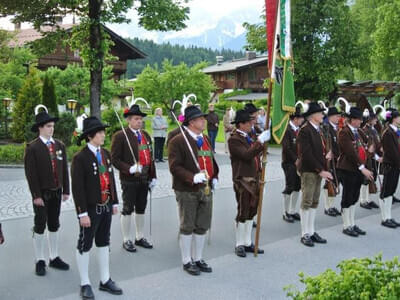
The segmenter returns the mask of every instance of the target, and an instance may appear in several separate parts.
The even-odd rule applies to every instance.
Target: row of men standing
[[[325,178],[324,195],[325,214],[332,216],[342,215],[343,221],[343,233],[354,238],[367,233],[355,224],[355,209],[359,199],[361,207],[368,209],[381,208],[382,225],[393,229],[400,225],[391,216],[391,208],[398,182],[400,153],[399,146],[399,131],[400,119],[399,112],[393,109],[386,113],[386,126],[382,134],[382,139],[376,127],[377,116],[371,112],[364,115],[357,107],[351,107],[344,116],[344,125],[339,129],[339,124],[342,114],[334,107],[330,107],[324,122],[324,109],[315,102],[307,104],[303,114],[298,110],[290,116],[290,122],[282,142],[282,167],[284,171],[286,184],[283,194],[283,219],[291,224],[296,220],[301,220],[301,242],[307,246],[312,246],[316,243],[327,243],[326,239],[319,236],[314,227],[316,211],[320,196],[321,181]],[[375,182],[380,171],[384,174],[379,197],[379,206],[369,199],[369,194],[377,192]],[[342,185],[341,211],[334,207],[335,196],[339,193],[339,184]],[[296,205],[301,189],[302,197],[300,207],[300,214],[296,213]],[[365,123],[364,127],[360,128],[364,118]]]
[[[73,158],[71,168],[72,192],[79,224],[79,234],[76,250],[76,260],[81,280],[80,294],[83,299],[93,299],[94,295],[89,278],[89,253],[95,241],[100,273],[99,289],[114,294],[122,294],[122,290],[111,278],[109,268],[109,258],[110,232],[112,215],[117,213],[119,204],[114,175],[113,166],[119,169],[123,202],[121,216],[121,227],[123,238],[123,248],[130,252],[136,252],[136,247],[153,248],[152,244],[145,238],[143,233],[148,191],[156,186],[156,172],[152,152],[151,138],[142,128],[142,119],[145,115],[136,104],[125,110],[124,114],[129,126],[114,134],[110,153],[103,147],[107,125],[103,124],[94,116],[83,120],[83,131],[77,141],[86,140],[86,145]],[[213,191],[218,183],[218,168],[209,138],[203,134],[206,124],[205,114],[194,105],[185,109],[185,118],[180,131],[169,141],[169,163],[179,211],[180,225],[180,245],[184,270],[192,275],[198,275],[202,272],[210,273],[212,269],[203,259],[202,252],[204,247],[205,235],[210,228],[211,223]],[[58,234],[61,203],[69,198],[70,193],[66,149],[62,142],[53,138],[54,126],[58,119],[45,112],[41,112],[36,115],[36,122],[31,130],[40,136],[27,145],[24,159],[26,176],[32,196],[34,212],[33,240],[36,259],[35,271],[38,276],[46,275],[46,265],[44,253],[45,238],[44,233],[47,226],[49,246],[49,266],[59,270],[69,270],[69,265],[61,259],[58,253]],[[237,128],[237,134],[230,139],[230,150],[232,154],[233,177],[238,204],[238,215],[236,219],[237,241],[236,254],[244,257],[246,252],[254,251],[254,246],[251,241],[251,226],[256,210],[258,197],[253,192],[257,188],[260,168],[259,155],[265,142],[270,138],[269,131],[262,132],[258,137],[250,135],[254,130],[254,123],[249,111],[238,111],[234,123]],[[131,223],[133,219],[136,226],[136,233],[134,239],[131,233]]]
[[[156,174],[150,136],[144,131],[140,130],[144,115],[136,104],[129,109],[125,110],[124,114],[129,126],[113,136],[111,153],[102,147],[105,137],[105,130],[108,126],[102,123],[95,117],[86,118],[83,122],[83,131],[78,141],[86,140],[87,145],[73,157],[71,168],[72,192],[79,221],[79,234],[76,253],[77,264],[81,280],[80,293],[83,299],[93,299],[94,296],[88,274],[89,264],[89,254],[94,241],[97,249],[100,272],[100,280],[99,289],[114,294],[122,294],[122,291],[110,277],[109,268],[109,253],[111,216],[118,212],[118,198],[113,169],[113,165],[120,171],[123,205],[121,216],[121,226],[123,238],[123,248],[130,252],[136,252],[135,245],[150,249],[152,245],[144,236],[144,215],[147,203],[147,192],[156,185]],[[34,219],[33,237],[36,260],[36,274],[42,276],[46,274],[46,264],[44,254],[45,237],[44,232],[47,225],[50,258],[49,266],[61,270],[69,270],[69,265],[58,256],[58,234],[61,203],[69,198],[70,192],[66,150],[62,142],[53,138],[54,126],[58,119],[50,116],[47,112],[41,112],[36,115],[36,122],[31,131],[39,133],[39,137],[27,145],[24,159],[26,176],[33,199]],[[134,242],[131,233],[131,219],[135,220],[136,230]]]

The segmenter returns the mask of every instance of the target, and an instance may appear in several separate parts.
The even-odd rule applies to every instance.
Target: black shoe
[[[332,217],[336,217],[337,215],[335,211],[334,212],[332,208],[328,208],[330,209],[325,210],[327,209],[324,210],[325,215],[332,216]]]
[[[301,219],[299,214],[297,213],[293,213],[295,214],[291,214],[292,218],[295,220],[300,221],[300,219]]]
[[[383,226],[390,228],[395,228],[398,226],[389,220],[384,220],[386,221],[382,221],[381,224]]]
[[[211,273],[212,272],[212,268],[203,260],[200,260],[195,262],[196,266],[198,267],[201,272]]]
[[[60,257],[56,257],[55,259],[49,261],[49,267],[51,267],[60,270],[69,270],[69,265],[63,261]]]
[[[376,208],[377,209],[380,207],[373,201],[371,201],[368,203],[371,208]]]
[[[245,247],[241,245],[236,247],[235,248],[235,254],[240,257],[246,257],[247,253],[246,255]]]
[[[341,212],[335,207],[332,208],[334,212],[335,212],[337,216],[340,216],[341,214]]]
[[[399,224],[396,220],[393,219],[390,219],[389,221],[396,225],[398,228],[400,226],[400,222]]]
[[[244,246],[245,252],[254,253],[255,249],[255,245],[253,244],[249,245],[251,246]],[[264,250],[259,248],[257,250],[258,255],[259,254],[264,254]]]
[[[373,208],[370,206],[370,203],[360,203],[360,207],[367,209],[369,209],[369,210]]]
[[[327,243],[327,240],[318,235],[318,233],[317,232],[313,232],[315,233],[311,236],[311,240],[315,243],[320,243],[324,244]]]
[[[257,224],[254,220],[253,223],[252,227],[255,228],[257,227]]]
[[[92,289],[90,285],[83,285],[85,286],[81,286],[80,291],[80,295],[82,299],[94,299],[95,297],[93,293]]]
[[[366,235],[366,231],[365,231],[361,229],[356,225],[354,226],[353,227],[353,231],[354,231],[360,235]]]
[[[115,282],[110,278],[105,284],[104,284],[100,282],[99,286],[99,290],[108,292],[109,293],[115,295],[120,295],[123,293],[121,288],[119,288]]]
[[[137,250],[135,246],[134,245],[131,240],[127,240],[129,241],[123,242],[123,245],[122,245],[125,250],[129,252],[136,252]]]
[[[284,221],[288,222],[289,223],[294,223],[294,219],[293,218],[290,214],[286,213],[282,216],[282,217]]]
[[[39,260],[38,262],[37,260],[36,267],[36,275],[40,276],[44,276],[46,273],[46,265],[44,260]]]
[[[393,196],[392,199],[392,203],[400,203],[400,199],[396,198],[398,197]]]
[[[302,239],[300,240],[302,244],[306,245],[304,246],[312,247],[314,246],[314,242],[313,241],[309,235],[306,235],[300,238]]]
[[[354,231],[352,227],[350,227],[343,229],[343,231],[342,232],[347,235],[353,237],[358,237],[359,234],[355,231]]]
[[[164,163],[165,161],[166,160],[160,159],[159,162]]]
[[[183,265],[183,269],[188,273],[191,275],[196,275],[194,276],[200,275],[200,270],[198,266],[192,262],[188,262],[187,264]]]
[[[148,249],[152,249],[153,247],[153,245],[144,238],[139,239],[141,240],[135,240],[135,245]]]

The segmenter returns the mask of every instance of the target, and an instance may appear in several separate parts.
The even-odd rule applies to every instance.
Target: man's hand
[[[329,161],[331,161],[333,158],[333,153],[331,149],[326,155],[326,159]]]
[[[153,190],[157,183],[157,179],[155,178],[153,178],[149,183],[149,187],[152,191]]]
[[[137,164],[133,164],[135,165],[131,166],[129,170],[130,174],[133,174],[139,172],[137,173],[141,173],[142,169],[142,166]]]
[[[79,223],[80,221],[80,226],[85,227],[83,228],[87,228],[91,226],[91,221],[89,216],[84,216],[80,218]]]
[[[199,184],[207,181],[207,179],[204,173],[200,172],[200,173],[195,174],[193,179],[193,183],[195,184]]]
[[[271,136],[270,134],[270,130],[269,129],[264,131],[258,136],[258,141],[263,144],[264,143],[270,140]]]
[[[366,168],[363,168],[361,171],[361,172],[368,180],[372,181],[374,180],[373,173],[374,172],[372,172]]]
[[[215,190],[217,187],[218,183],[218,179],[217,178],[213,178],[212,181],[212,190]]]
[[[118,206],[116,205],[113,206],[113,210],[112,214],[114,215],[118,213]]]
[[[324,179],[329,180],[333,180],[333,177],[331,173],[327,171],[321,171],[319,174],[319,176],[323,178]]]
[[[377,162],[382,163],[383,161],[383,157],[379,157],[381,158],[377,159]]]
[[[33,200],[33,204],[36,206],[44,206],[44,202],[42,198],[38,197],[40,198],[36,198]]]
[[[63,194],[62,197],[62,201],[64,202],[68,200],[69,199],[69,195],[67,194]]]

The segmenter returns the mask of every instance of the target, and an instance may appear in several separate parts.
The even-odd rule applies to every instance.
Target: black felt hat
[[[54,117],[50,116],[47,112],[43,111],[42,111],[35,116],[35,121],[36,123],[31,127],[31,131],[34,132],[38,132],[39,125],[40,126],[44,125],[47,123],[52,122],[56,122],[60,119],[58,117]]]
[[[259,109],[252,103],[246,103],[244,107],[244,110],[251,114],[258,111]]]
[[[184,120],[183,125],[187,126],[189,123],[189,121],[200,117],[206,117],[208,114],[203,113],[199,108],[194,105],[187,107],[186,108],[184,111]]]
[[[103,130],[104,130],[110,126],[105,124],[104,124],[96,117],[94,115],[83,120],[83,129],[82,133],[79,137],[78,140],[78,144],[80,144],[80,142],[88,136],[88,134],[97,132]]]
[[[326,110],[320,106],[317,102],[311,102],[309,103],[308,104],[308,108],[306,112],[304,112],[303,116],[306,117],[307,117],[315,113],[323,112]]]
[[[140,111],[140,107],[136,104],[133,104],[130,108],[125,110],[123,115],[125,119],[126,118],[132,115],[136,115],[144,117],[148,116],[147,115],[147,114]]]
[[[244,123],[250,121],[254,119],[255,118],[251,117],[250,113],[244,109],[240,110],[239,109],[236,113],[235,118],[231,123],[232,124]]]

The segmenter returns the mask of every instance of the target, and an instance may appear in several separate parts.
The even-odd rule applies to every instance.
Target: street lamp
[[[2,99],[4,110],[5,108],[5,136],[8,137],[8,109],[10,106],[12,99],[10,98],[4,98]]]
[[[75,109],[77,105],[77,101],[73,99],[69,99],[68,101],[67,99],[67,108],[70,110],[71,114],[72,114]]]

